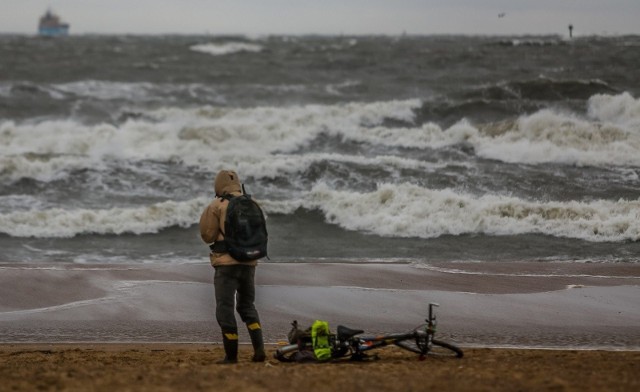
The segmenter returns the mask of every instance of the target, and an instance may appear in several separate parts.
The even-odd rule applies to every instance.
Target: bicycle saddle
[[[345,340],[350,338],[356,335],[360,334],[364,332],[363,330],[359,330],[353,329],[340,325],[338,325],[337,330],[337,335],[339,340]]]

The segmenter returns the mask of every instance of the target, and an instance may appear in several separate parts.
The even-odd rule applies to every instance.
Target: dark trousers
[[[216,308],[216,319],[223,333],[237,333],[237,326],[234,311],[234,306],[245,325],[249,325],[260,322],[258,313],[254,305],[255,295],[255,286],[254,282],[255,272],[255,266],[239,265],[231,265],[229,266],[221,266],[215,267],[214,284],[215,288]]]

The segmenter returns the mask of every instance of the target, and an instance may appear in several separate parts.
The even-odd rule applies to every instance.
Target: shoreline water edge
[[[257,305],[260,309],[266,341],[273,343],[285,340],[292,320],[310,324],[316,319],[327,319],[334,328],[339,323],[371,333],[403,332],[423,323],[429,302],[439,302],[439,336],[463,346],[474,347],[493,347],[640,350],[640,312],[638,305],[640,270],[637,265],[601,264],[594,266],[565,263],[518,263],[457,263],[454,270],[448,262],[426,266],[422,264],[260,263],[257,275]],[[216,343],[220,334],[214,319],[215,302],[213,298],[212,269],[208,264],[166,264],[84,265],[55,263],[26,265],[1,264],[0,284],[3,300],[0,310],[0,331],[4,343],[112,343],[135,342]]]

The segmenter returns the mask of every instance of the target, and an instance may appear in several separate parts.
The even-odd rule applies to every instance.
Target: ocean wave
[[[515,47],[524,46],[551,46],[566,45],[567,41],[560,38],[550,37],[552,38],[528,38],[505,39],[497,41],[492,45],[507,46]]]
[[[210,201],[204,197],[182,202],[168,201],[136,208],[84,209],[68,209],[54,208],[39,210],[22,211],[0,214],[0,232],[14,237],[59,238],[68,238],[82,234],[117,235],[129,233],[133,234],[156,233],[163,229],[176,226],[183,227],[189,227],[196,223],[202,211]]]
[[[609,122],[620,125],[628,126],[633,128],[637,131],[640,131],[640,99],[636,99],[626,92],[618,95],[597,94],[591,97],[588,102],[588,112],[589,116],[603,122]]]
[[[635,99],[627,93],[617,95],[598,94],[590,98],[587,111],[590,118],[584,119],[571,114],[560,113],[550,110],[542,110],[531,115],[521,117],[511,124],[497,124],[486,128],[472,143],[480,156],[512,163],[564,163],[582,165],[619,165],[640,166],[640,100]]]
[[[380,184],[375,192],[363,193],[331,190],[327,185],[319,184],[313,188],[304,203],[305,208],[315,208],[322,211],[327,221],[349,230],[370,232],[382,236],[432,238],[444,235],[479,234],[498,235],[515,235],[533,233],[598,242],[613,241],[640,241],[640,200],[631,200],[580,202],[543,202],[529,201],[518,198],[498,195],[472,196],[449,189],[433,190],[410,184]],[[282,203],[273,210],[286,211],[286,203]],[[300,207],[299,203],[290,203],[291,212]]]
[[[43,84],[39,84],[31,82],[21,81],[16,82],[8,82],[0,83],[0,97],[9,98],[24,97],[28,97],[31,99],[37,99],[38,96],[46,96],[58,100],[66,98],[66,92],[59,90],[53,85]]]
[[[0,123],[0,176],[13,179],[30,178],[47,181],[81,168],[103,169],[107,161],[147,161],[174,162],[211,169],[218,168],[221,164],[236,165],[249,161],[258,164],[276,153],[290,152],[307,145],[320,134],[340,135],[345,134],[356,135],[391,118],[410,122],[414,116],[413,109],[420,106],[419,100],[368,103],[352,103],[340,105],[315,105],[279,108],[275,107],[263,107],[244,109],[205,107],[194,109],[169,108],[146,112],[145,118],[133,118],[118,126],[109,124],[87,125],[71,120],[52,120],[20,124],[10,121]]]
[[[599,79],[577,80],[568,79],[560,80],[544,77],[540,77],[536,79],[516,81],[501,82],[494,85],[484,86],[470,90],[463,95],[466,99],[480,98],[494,100],[511,100],[509,99],[526,100],[553,101],[569,99],[587,99],[593,95],[598,94],[606,94],[617,93],[616,89],[604,81]]]
[[[445,129],[433,122],[402,127],[397,124],[413,124],[422,102],[416,100],[281,107],[227,108],[209,106],[192,109],[166,108],[144,112],[144,116],[133,117],[119,125],[106,124],[88,125],[72,120],[48,120],[35,123],[19,123],[8,121],[0,123],[0,177],[12,179],[27,178],[49,181],[80,169],[103,169],[111,162],[130,162],[153,161],[183,164],[215,171],[223,164],[240,167],[260,177],[261,168],[276,155],[293,153],[309,146],[321,135],[351,142],[396,148],[425,149],[440,149],[463,144],[471,147],[478,157],[512,163],[540,164],[549,163],[600,166],[640,166],[640,101],[627,93],[617,95],[595,94],[588,102],[587,112],[584,116],[547,109],[502,122],[478,125],[463,120]],[[267,169],[264,176],[274,176]],[[388,126],[389,120],[397,125]]]
[[[513,120],[476,126],[467,121],[463,120],[446,129],[431,123],[423,125],[421,129],[406,129],[405,137],[415,142],[415,146],[438,148],[462,143],[466,143],[473,147],[477,155],[481,157],[511,163],[539,164],[550,163],[601,166],[640,166],[640,101],[627,93],[617,95],[597,94],[588,99],[586,116],[546,109]],[[412,142],[405,140],[408,146]],[[402,132],[396,129],[396,133]]]
[[[431,162],[415,159],[390,155],[380,155],[373,157],[368,157],[360,155],[353,155],[334,153],[308,153],[303,155],[277,154],[271,156],[268,162],[259,162],[252,159],[237,162],[236,165],[238,171],[249,177],[271,179],[282,176],[287,176],[303,172],[309,169],[312,165],[325,162],[342,163],[366,167],[372,170],[379,167],[401,169],[420,170],[424,173],[435,172],[450,165],[450,163],[444,162]],[[466,166],[466,163],[461,162],[455,164],[458,166]]]
[[[245,52],[259,52],[263,50],[263,47],[260,45],[250,43],[242,42],[227,42],[225,43],[213,43],[199,44],[191,46],[190,49],[192,51],[204,53],[216,56],[226,55],[234,53]]]
[[[68,100],[84,102],[85,100],[98,101],[110,101],[119,105],[129,102],[144,103],[165,101],[170,102],[186,96],[201,95],[210,98],[216,95],[215,88],[200,84],[161,84],[145,82],[126,82],[95,80],[90,79],[75,82],[48,84],[44,83],[40,84],[21,82],[0,83],[0,97],[7,98],[17,98],[23,96],[45,96],[49,99],[56,101]],[[47,102],[47,99],[40,99],[40,102]]]
[[[22,98],[44,104],[50,100],[68,102],[73,112],[77,111],[81,105],[105,104],[107,100],[111,107],[110,114],[113,119],[118,117],[119,113],[137,109],[126,106],[154,106],[179,104],[186,107],[201,104],[226,104],[228,99],[241,98],[256,101],[250,98],[267,93],[277,101],[281,98],[317,96],[337,97],[347,94],[362,85],[361,81],[348,79],[331,83],[307,83],[290,84],[256,83],[246,84],[239,88],[235,83],[170,83],[128,82],[89,79],[64,83],[54,83],[0,82],[0,98],[7,99]],[[295,98],[286,102],[296,102]]]
[[[445,235],[483,234],[500,236],[505,235],[538,234],[597,242],[640,241],[640,200],[599,200],[588,202],[536,202],[508,196],[494,195],[474,196],[450,189],[434,190],[411,184],[379,184],[374,192],[338,191],[321,182],[298,197],[286,200],[260,199],[266,214],[292,214],[300,208],[321,211],[328,222],[347,230],[360,231],[387,237],[404,237],[433,238]],[[170,201],[135,208],[85,209],[64,209],[56,208],[0,213],[0,232],[15,237],[71,237],[83,234],[110,235],[155,233],[170,227],[189,227],[196,224],[202,211],[211,200],[202,197],[180,202]]]
[[[82,81],[72,82],[52,85],[56,90],[82,97],[103,100],[121,100],[123,99],[135,101],[145,101],[153,99],[154,93],[172,93],[167,90],[166,86],[145,82],[123,82],[92,80],[84,80]]]
[[[204,83],[161,83],[139,82],[126,82],[95,80],[90,79],[72,82],[55,84],[50,86],[51,91],[57,92],[57,95],[51,94],[51,99],[60,99],[60,95],[66,98],[72,97],[81,102],[98,102],[103,105],[105,100],[112,104],[122,113],[135,109],[127,109],[127,105],[153,104],[157,105],[166,104],[172,104],[176,102],[189,103],[205,102],[209,104],[216,103],[224,103],[224,97],[230,87],[226,85],[211,85]],[[110,113],[112,118],[119,117],[117,112]]]
[[[524,163],[531,164],[556,163],[601,166],[640,166],[640,102],[626,93],[614,96],[597,94],[590,99],[588,111],[590,118],[581,118],[573,114],[561,113],[546,109],[521,117],[516,120],[484,125],[479,127],[463,120],[446,129],[434,123],[426,123],[418,128],[397,128],[375,127],[365,131],[350,129],[343,132],[345,138],[357,141],[396,146],[420,148],[441,148],[464,143],[472,146],[478,156],[510,163]]]
[[[33,209],[42,209],[47,208],[50,206],[33,196],[20,194],[21,195],[13,194],[8,195],[0,195],[0,213],[7,213],[13,211],[27,211]]]

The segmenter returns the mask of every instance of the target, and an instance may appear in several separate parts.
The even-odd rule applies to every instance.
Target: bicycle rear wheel
[[[278,348],[274,354],[274,358],[282,362],[296,362],[296,356],[299,351],[299,347],[296,343],[295,344],[283,346]]]
[[[452,344],[434,339],[433,338],[431,348],[428,353],[430,355],[442,357],[451,357],[462,358],[464,354],[462,350],[458,347]]]

